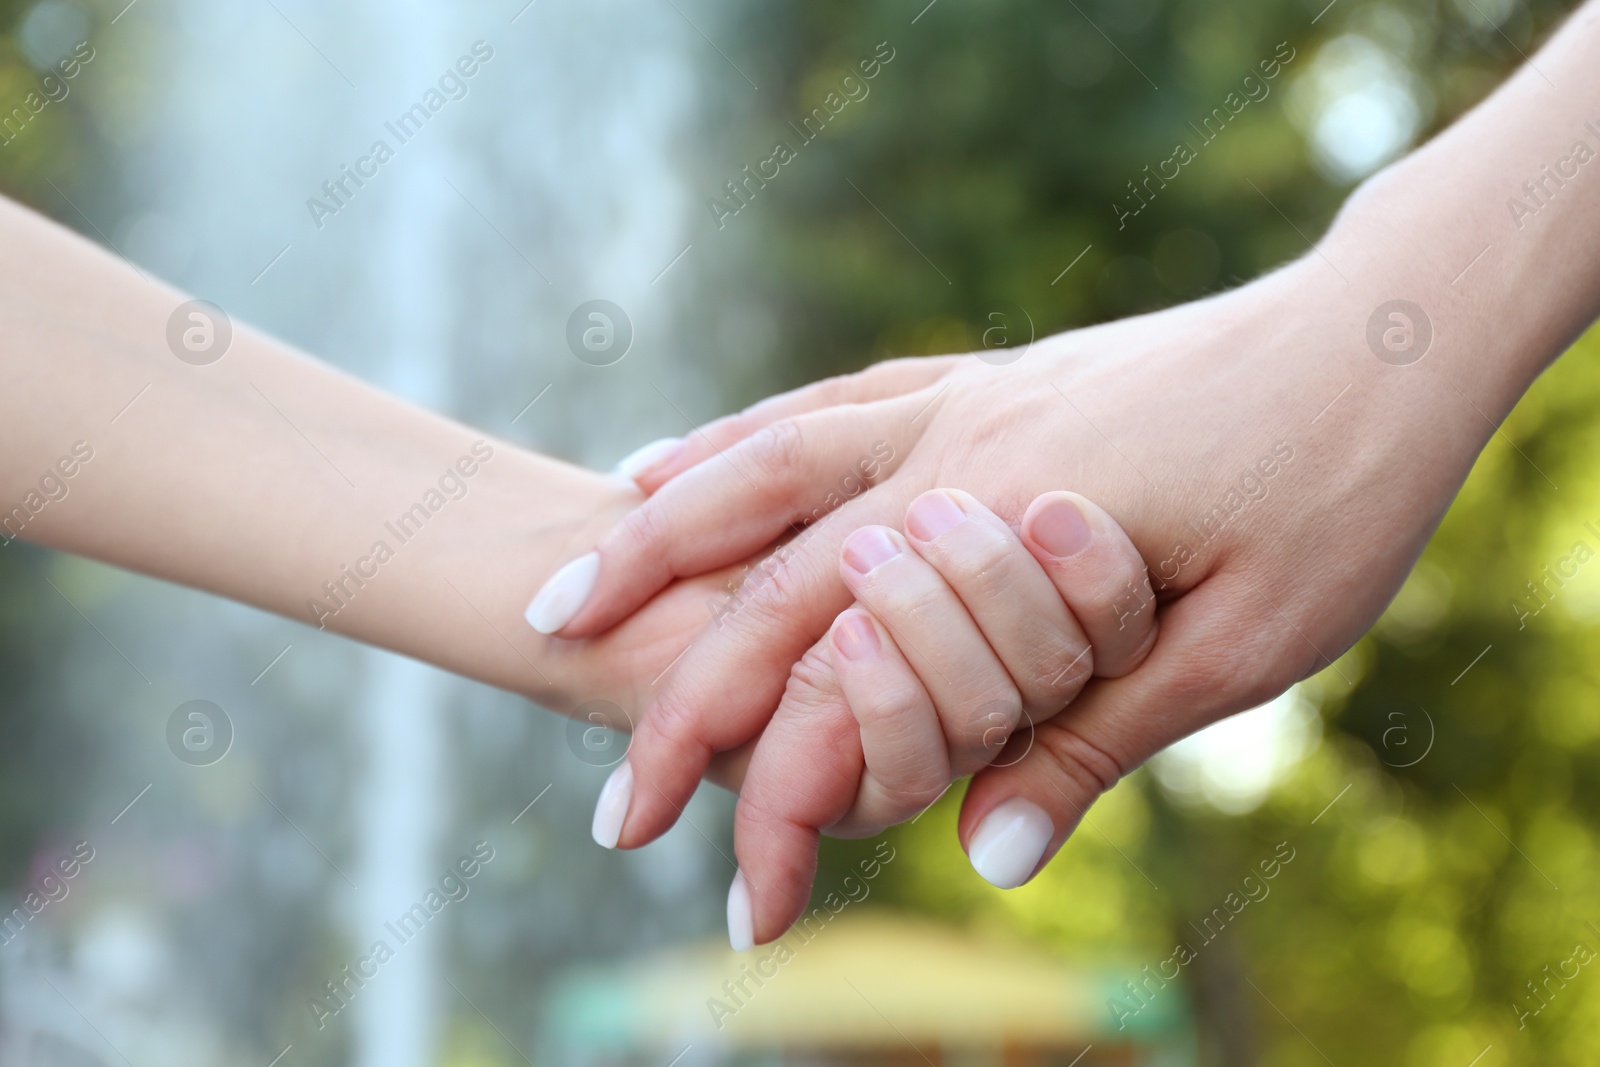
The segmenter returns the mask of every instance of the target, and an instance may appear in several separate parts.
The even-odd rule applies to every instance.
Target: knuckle
[[[814,645],[791,667],[785,690],[785,702],[797,705],[803,709],[813,709],[841,702],[841,690],[831,663],[818,645]]]
[[[952,727],[947,727],[947,733],[953,749],[962,756],[962,765],[972,767],[987,765],[998,756],[1023,719],[1024,711],[1021,695],[1013,690],[1002,695],[990,698],[964,716]]]
[[[755,469],[756,480],[761,484],[783,486],[802,465],[805,448],[805,433],[795,420],[783,419],[765,426],[750,438],[746,452]]]
[[[755,620],[768,620],[781,622],[806,595],[811,587],[815,569],[808,555],[796,549],[794,542],[778,549],[771,558],[772,563],[761,567],[762,580],[750,590],[745,604]]]
[[[915,575],[911,581],[897,580],[885,580],[875,574],[868,577],[861,592],[863,602],[868,604],[881,619],[892,620],[902,627],[909,621],[925,617],[941,608],[946,603],[944,586],[925,574]]]
[[[888,809],[878,813],[887,824],[894,824],[912,818],[929,807],[944,795],[950,785],[948,775],[932,768],[906,776],[905,780],[886,781],[880,776],[878,781],[879,789]]]
[[[657,546],[670,543],[672,539],[668,536],[667,525],[663,509],[655,498],[647,500],[624,516],[617,529],[616,536],[626,549],[638,553],[645,558],[651,558],[656,554]]]
[[[1120,763],[1102,748],[1089,741],[1078,732],[1066,726],[1053,725],[1048,730],[1040,730],[1035,745],[1051,762],[1062,775],[1075,783],[1085,797],[1094,798],[1110,790],[1121,778],[1125,772]]]
[[[1015,546],[997,533],[993,537],[985,539],[982,545],[947,558],[943,564],[949,570],[948,579],[960,587],[964,600],[970,603],[1003,603],[1008,597],[1008,591],[1015,589],[1019,559]]]
[[[1041,699],[1052,706],[1052,712],[1069,702],[1079,693],[1095,673],[1096,663],[1092,647],[1080,639],[1072,639],[1051,650],[1043,657],[1038,676],[1041,681]]]
[[[647,761],[651,753],[677,752],[676,761],[687,750],[701,760],[708,760],[713,752],[713,747],[704,736],[704,721],[698,709],[700,705],[696,702],[682,699],[672,692],[665,692],[658,698],[640,730],[636,731],[628,752],[630,761],[641,754]]]
[[[1120,575],[1112,574],[1092,587],[1076,591],[1072,598],[1072,608],[1080,618],[1095,620],[1110,631],[1121,632],[1142,613],[1143,602],[1138,584]]]
[[[735,816],[737,833],[742,837],[758,838],[778,835],[793,824],[793,820],[773,808],[764,798],[760,790],[748,790],[741,791],[736,805]]]
[[[900,725],[921,712],[923,700],[920,690],[911,682],[900,681],[885,684],[869,701],[862,702],[862,707],[851,706],[863,726],[874,725]]]
[[[1134,626],[1148,625],[1153,618],[1157,602],[1146,571],[1141,561],[1122,552],[1110,553],[1101,551],[1082,561],[1050,563],[1053,576],[1075,616],[1096,633],[1129,634]]]
[[[1111,587],[1110,598],[1106,610],[1120,633],[1142,625],[1146,630],[1154,631],[1156,599],[1147,574],[1141,567],[1123,576],[1121,582]]]
[[[1221,621],[1207,640],[1186,647],[1168,674],[1173,678],[1167,698],[1173,704],[1206,711],[1208,720],[1264,704],[1290,687],[1307,664],[1322,662],[1320,654],[1292,627],[1264,609],[1259,613],[1243,613],[1235,618]]]

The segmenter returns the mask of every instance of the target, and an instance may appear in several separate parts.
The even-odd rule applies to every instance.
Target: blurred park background
[[[953,836],[957,796],[878,842],[829,843],[818,882],[819,929],[758,984],[722,948],[731,798],[705,789],[667,839],[636,854],[607,854],[588,841],[588,815],[607,768],[556,718],[512,697],[238,606],[16,542],[0,552],[0,910],[24,909],[0,939],[0,1062],[34,1065],[566,1065],[833,1064],[1579,1065],[1600,1059],[1600,979],[1584,967],[1600,947],[1600,578],[1579,564],[1600,548],[1600,375],[1587,337],[1514,411],[1393,607],[1347,657],[1280,700],[1195,737],[1114,789],[1041,878],[1003,894],[973,875]],[[1355,183],[1471,107],[1543,40],[1572,5],[1534,0],[741,0],[501,0],[442,5],[361,0],[0,0],[0,190],[321,358],[490,432],[596,466],[766,394],[893,355],[971,351],[991,328],[1046,334],[1228,288],[1305,251]],[[465,88],[336,212],[318,220],[306,205],[478,41],[493,51]],[[325,988],[479,841],[493,851],[469,890],[330,1013]],[[637,331],[627,359],[606,368],[579,362],[563,342],[567,315],[592,297],[621,304]],[[168,720],[191,699],[222,708],[232,735],[222,757],[200,767],[175,757]],[[742,184],[781,140],[794,151],[771,181]],[[1182,142],[1195,153],[1173,180],[1143,185]]]

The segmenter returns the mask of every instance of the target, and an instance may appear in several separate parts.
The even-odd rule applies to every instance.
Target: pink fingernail
[[[843,546],[842,555],[845,563],[859,574],[865,575],[899,555],[900,548],[881,527],[866,527],[852,533]]]
[[[1038,544],[1053,555],[1063,557],[1075,555],[1089,544],[1092,533],[1082,513],[1073,501],[1063,498],[1046,505],[1034,516],[1031,526],[1031,535]]]
[[[941,491],[925,493],[913,503],[907,513],[906,520],[907,530],[920,541],[932,541],[966,520],[966,513],[949,494]]]
[[[851,613],[841,618],[834,628],[833,641],[835,649],[848,660],[857,661],[868,658],[879,651],[881,646],[875,627],[863,614]]]

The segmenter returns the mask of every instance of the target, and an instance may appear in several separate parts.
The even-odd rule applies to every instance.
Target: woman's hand
[[[1124,678],[1092,681],[1070,711],[1036,730],[1033,747],[1017,764],[980,771],[966,797],[959,831],[971,854],[975,831],[1002,804],[1021,798],[1050,813],[1052,854],[1093,798],[1138,762],[1197,728],[1264,700],[1335,658],[1375,619],[1415,560],[1479,452],[1538,373],[1600,314],[1600,182],[1546,179],[1528,204],[1529,177],[1572,165],[1600,85],[1600,3],[1586,3],[1524,69],[1447,131],[1363,185],[1310,256],[1241,289],[1202,302],[1047,340],[1011,367],[935,365],[931,382],[901,394],[835,384],[841,407],[797,407],[764,424],[756,417],[717,441],[712,459],[688,449],[640,477],[657,495],[599,542],[592,588],[574,601],[563,634],[597,634],[669,581],[751,553],[819,510],[829,514],[784,548],[781,563],[736,617],[686,654],[656,699],[679,744],[673,775],[641,792],[626,833],[652,834],[671,821],[666,796],[682,796],[707,750],[695,735],[703,713],[762,716],[778,705],[789,669],[851,599],[832,564],[842,540],[862,524],[893,523],[910,500],[938,484],[975,489],[1010,523],[1038,491],[1070,486],[1114,512],[1148,563],[1161,599],[1162,640],[1144,665]],[[859,456],[881,440],[900,458],[869,490],[831,508]],[[776,933],[757,915],[757,939]]]
[[[885,527],[863,527],[845,540],[838,571],[859,602],[836,621],[827,640],[813,647],[791,672],[781,705],[762,731],[742,787],[734,826],[740,872],[728,897],[729,938],[737,948],[775,937],[804,910],[814,875],[818,834],[867,836],[923,811],[960,776],[1026,754],[1036,724],[1047,721],[1075,698],[1091,677],[1118,677],[1137,667],[1157,640],[1154,603],[1139,555],[1111,517],[1087,500],[1059,491],[1036,499],[1015,532],[969,494],[938,489],[917,498],[906,514],[904,536]],[[1015,804],[994,813],[973,844],[973,863],[983,877],[1003,889],[1031,879],[1052,833],[1044,812]],[[649,730],[638,738],[628,758],[659,775],[672,772],[671,745]]]
[[[869,489],[831,512],[781,549],[781,562],[738,614],[697,642],[656,695],[668,754],[641,776],[623,843],[646,840],[670,824],[714,744],[718,722],[767,716],[779,705],[791,663],[808,652],[853,597],[833,565],[844,539],[864,524],[895,524],[911,500],[936,485],[972,486],[1011,524],[1043,489],[1068,485],[1112,510],[1148,563],[1161,599],[1162,639],[1145,665],[1124,678],[1093,681],[1067,714],[1038,727],[1029,753],[1014,764],[980,771],[966,798],[960,833],[969,849],[980,824],[1001,804],[1020,798],[1049,815],[1051,856],[1093,800],[1132,767],[1193,730],[1261,702],[1338,657],[1378,615],[1412,564],[1494,426],[1483,411],[1503,412],[1517,393],[1495,375],[1465,376],[1445,357],[1399,366],[1375,357],[1364,339],[1367,320],[1388,289],[1344,284],[1319,255],[1219,298],[1043,341],[1015,367],[993,367],[975,360],[913,393],[781,418],[674,478],[599,542],[596,580],[561,634],[601,633],[666,582],[757,550],[812,514],[877,440],[891,442],[899,461]],[[757,940],[777,935],[783,915],[756,915]]]
[[[1117,677],[1135,668],[1156,641],[1154,601],[1140,557],[1113,519],[1089,501],[1061,491],[1037,499],[1015,532],[969,494],[937,489],[914,500],[904,519],[905,534],[886,527],[863,527],[844,541],[839,572],[858,603],[835,620],[829,640],[812,648],[790,672],[783,703],[771,721],[757,715],[707,715],[695,728],[715,754],[738,753],[719,779],[727,785],[756,743],[741,789],[734,835],[742,866],[729,900],[730,939],[737,948],[751,945],[756,931],[780,931],[802,911],[811,887],[819,831],[836,836],[867,836],[915,815],[941,796],[953,780],[991,764],[1023,722],[1023,752],[1034,724],[1049,720],[1074,698],[1091,676]],[[626,758],[603,789],[594,820],[594,838],[609,848],[622,840],[637,780],[656,783],[671,775],[684,724],[660,720],[658,703],[640,723]],[[1050,823],[1042,811],[1011,806],[980,836],[973,862],[990,882],[1009,889],[1031,877],[1048,840]],[[614,630],[571,646],[580,655],[604,654],[607,641],[627,651],[672,615],[688,581],[676,583]],[[608,674],[623,679],[632,672],[621,663]],[[629,829],[629,846],[648,840]]]

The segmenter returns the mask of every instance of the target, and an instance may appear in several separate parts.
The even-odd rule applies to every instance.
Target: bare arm
[[[1536,377],[1600,311],[1600,3],[1591,0],[1518,75],[1436,140],[1366,183],[1309,255],[1242,288],[1182,307],[1052,337],[1011,367],[971,361],[892,397],[837,384],[718,426],[644,479],[655,495],[598,543],[598,582],[561,632],[576,637],[606,631],[663,584],[747,552],[810,515],[870,441],[893,442],[898,464],[786,549],[781,570],[728,627],[695,645],[658,695],[666,721],[777,711],[752,762],[753,781],[769,749],[819,734],[822,724],[783,692],[788,663],[816,640],[849,597],[830,564],[843,540],[863,524],[896,522],[907,501],[938,484],[968,489],[1013,524],[1035,493],[1063,486],[1096,500],[1122,525],[1149,565],[1160,602],[1161,637],[1148,661],[1124,678],[1093,680],[1068,711],[1038,728],[1026,757],[977,773],[965,799],[959,832],[969,849],[1020,803],[1030,805],[1029,855],[1013,857],[1022,869],[1043,866],[1101,792],[1159,749],[1227,715],[1260,703],[1336,659],[1370,626],[1401,584],[1496,426]],[[638,845],[671,823],[690,749],[638,794],[621,841]],[[741,864],[766,856],[780,831],[801,842],[746,792],[735,831]],[[756,941],[773,938],[796,913],[792,896],[760,890],[751,904]],[[737,472],[762,472],[756,490]]]
[[[177,315],[176,346],[169,342],[169,320],[190,298],[141,276],[102,249],[12,202],[0,202],[0,525],[0,532],[217,593],[408,654],[564,709],[590,696],[633,697],[633,675],[609,680],[582,648],[533,635],[521,619],[529,591],[549,569],[638,500],[638,493],[619,482],[530,452],[407,404],[235,322],[225,352],[219,322]],[[612,646],[660,671],[708,618],[702,594]]]

